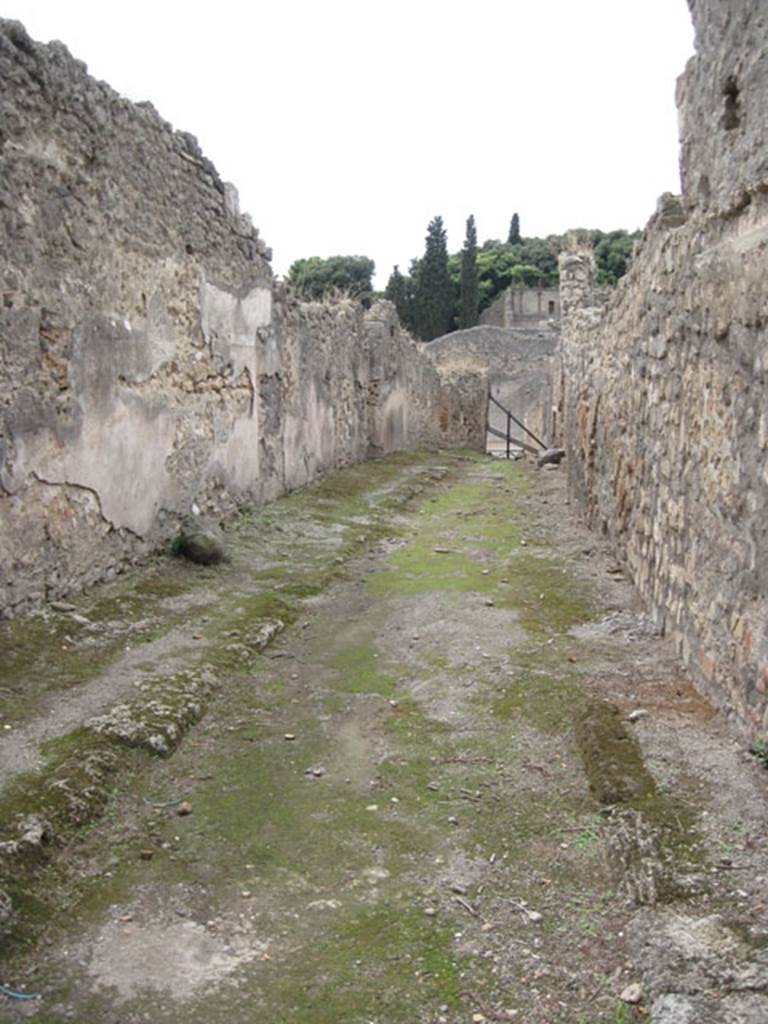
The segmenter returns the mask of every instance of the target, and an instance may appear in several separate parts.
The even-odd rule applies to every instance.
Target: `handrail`
[[[538,450],[526,442],[512,436],[487,425],[487,432],[499,438],[517,446],[534,455],[538,455]]]
[[[507,435],[503,438],[506,440],[515,440],[509,438],[510,430],[510,421],[513,422],[524,431],[524,433],[534,440],[542,450],[547,450],[547,446],[531,431],[491,394],[488,399],[492,402],[507,416]],[[528,450],[527,446],[520,445]],[[509,451],[509,442],[508,444],[508,453]]]

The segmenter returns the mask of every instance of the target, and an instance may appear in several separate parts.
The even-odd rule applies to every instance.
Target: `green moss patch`
[[[521,543],[525,532],[521,509],[513,497],[524,492],[525,479],[520,470],[510,467],[507,472],[512,498],[498,488],[498,482],[486,476],[456,485],[429,504],[417,533],[390,557],[387,569],[374,575],[368,582],[369,592],[377,596],[439,592],[471,592],[487,596],[498,606],[518,611],[521,623],[529,632],[536,635],[562,633],[574,625],[589,620],[594,613],[594,597],[590,585],[569,575],[552,557],[531,551]]]
[[[634,804],[655,796],[657,792],[655,782],[645,766],[637,739],[626,730],[619,708],[607,702],[589,702],[574,717],[576,743],[586,772],[590,788],[597,801],[602,805]]]
[[[395,689],[396,675],[384,662],[373,643],[361,643],[356,645],[345,647],[331,659],[331,664],[339,676],[337,686],[349,692],[377,693],[386,696],[393,694]]]
[[[543,733],[558,734],[571,721],[574,713],[584,699],[582,691],[571,676],[555,675],[527,668],[520,669],[513,679],[502,686],[492,705],[493,715],[505,721],[519,716],[526,719]]]
[[[453,954],[451,924],[428,918],[418,909],[400,905],[387,908],[364,909],[335,926],[312,947],[310,955],[293,958],[290,965],[275,968],[266,978],[267,1004],[281,1007],[280,1020],[301,1024],[356,1024],[364,1020],[380,1020],[392,1024],[410,1024],[428,1006],[436,1019],[438,1005],[446,1005],[454,1010],[460,1003],[460,965]]]
[[[570,627],[589,620],[594,616],[594,596],[588,584],[573,577],[554,558],[520,551],[505,566],[504,575],[509,581],[508,587],[502,592],[497,602],[501,606],[514,607],[519,611],[521,623],[529,633],[550,636],[567,631]]]
[[[369,582],[369,589],[374,595],[423,593],[433,591],[472,591],[480,593],[496,593],[503,571],[483,572],[502,549],[506,554],[519,545],[521,534],[514,508],[509,507],[488,479],[456,485],[429,504],[417,533],[389,559],[389,570],[376,574]]]
[[[62,839],[66,832],[90,819],[104,804],[108,795],[108,781],[116,770],[118,761],[115,745],[107,739],[97,736],[85,729],[76,729],[60,739],[46,743],[47,762],[42,769],[15,775],[4,788],[0,800],[0,839],[13,841],[19,835],[20,823],[29,816],[35,816],[50,824],[50,841]]]

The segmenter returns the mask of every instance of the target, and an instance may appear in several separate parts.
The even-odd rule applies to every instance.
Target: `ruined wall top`
[[[247,216],[240,215],[235,189],[224,183],[191,134],[176,131],[147,103],[133,104],[107,85],[88,76],[86,65],[72,57],[63,43],[40,44],[31,39],[21,23],[0,19],[0,149],[5,167],[0,182],[1,238],[14,245],[16,260],[31,268],[50,266],[50,257],[81,264],[98,251],[105,236],[133,251],[174,254],[204,264],[224,282],[239,286],[244,279],[272,278],[268,250]],[[24,198],[37,190],[43,178],[49,193],[48,206],[38,210]],[[180,212],[175,222],[168,223],[167,210],[172,205]],[[20,247],[28,250],[25,260],[18,260]],[[47,239],[48,251],[41,251],[42,239]]]
[[[768,4],[751,0],[688,0],[695,27],[695,55],[678,81],[677,94],[681,139],[681,173],[685,202],[688,209],[716,215],[727,215],[746,207],[753,193],[768,189],[768,152],[764,143],[768,133],[768,53],[762,43],[768,31]]]
[[[568,316],[574,309],[599,308],[605,304],[612,293],[612,288],[598,287],[595,257],[591,245],[576,246],[560,253],[558,259],[560,290],[560,303],[563,316]]]
[[[511,328],[504,328],[491,325],[478,325],[471,328],[455,331],[437,338],[425,345],[424,352],[436,366],[443,368],[453,365],[472,365],[485,368],[494,376],[520,373],[523,366],[538,362],[552,354],[558,339],[557,327],[541,327],[534,325]]]

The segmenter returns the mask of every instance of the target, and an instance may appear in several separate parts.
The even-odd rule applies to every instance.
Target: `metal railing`
[[[512,427],[513,423],[537,444],[542,451],[548,450],[543,442],[503,405],[491,394],[488,402],[494,404],[506,417],[506,431],[503,432],[491,426],[489,414],[487,425],[487,433],[506,441],[506,458],[511,458],[511,449],[513,445],[535,455],[539,455],[539,450],[521,439],[512,436]]]

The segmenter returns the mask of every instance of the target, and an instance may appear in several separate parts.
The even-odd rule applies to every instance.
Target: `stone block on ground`
[[[197,564],[206,565],[218,564],[226,558],[226,549],[223,534],[215,525],[189,520],[183,523],[174,543],[174,550],[180,555]]]

